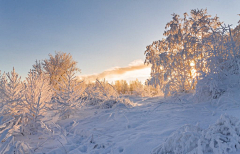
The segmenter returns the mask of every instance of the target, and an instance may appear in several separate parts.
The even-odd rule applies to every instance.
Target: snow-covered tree
[[[75,66],[73,66],[68,69],[60,78],[61,82],[57,81],[56,80],[58,89],[54,89],[56,93],[58,104],[60,108],[59,110],[61,111],[61,116],[64,118],[69,118],[70,115],[72,111],[81,105],[82,104],[78,104],[78,102],[84,89],[82,88],[81,87],[81,82],[78,81],[75,75],[76,71]]]
[[[6,109],[7,109],[6,113],[8,113],[14,116],[15,116],[19,115],[23,113],[22,105],[23,93],[24,90],[23,85],[21,81],[21,77],[16,73],[14,67],[12,72],[6,74],[4,73],[1,78],[1,85],[0,89],[2,97],[2,102]]]
[[[41,62],[36,60],[34,66],[33,64],[33,68],[32,71],[38,73],[40,75],[42,75],[44,70],[43,71],[43,66]]]
[[[51,99],[52,95],[51,87],[50,87],[48,79],[44,78],[43,76],[38,74],[35,72],[30,70],[30,71],[27,78],[26,78],[24,98],[24,106],[22,106],[26,108],[26,116],[27,120],[25,124],[26,126],[25,128],[30,130],[31,132],[35,132],[39,126],[40,125],[39,122],[40,118],[42,117],[44,112],[48,106]]]
[[[48,77],[51,85],[56,89],[58,88],[57,85],[58,85],[57,82],[61,82],[63,78],[61,77],[67,74],[65,73],[71,69],[73,69],[73,71],[80,71],[79,67],[78,69],[77,66],[77,62],[73,60],[72,56],[69,54],[61,52],[56,52],[55,55],[56,56],[49,54],[49,59],[45,59],[42,63],[43,70],[44,72]],[[35,69],[39,68],[39,65],[35,65],[36,67]]]
[[[146,58],[145,63],[152,64],[151,71],[151,77],[148,81],[148,84],[156,86],[159,85],[161,90],[165,93],[165,96],[172,95],[176,93],[187,92],[197,88],[196,87],[199,80],[203,78],[204,74],[215,73],[215,75],[219,64],[228,59],[237,55],[236,43],[234,43],[234,37],[229,26],[225,26],[220,22],[218,17],[212,17],[207,14],[207,10],[199,9],[195,10],[191,10],[189,17],[187,13],[184,13],[184,18],[180,18],[178,14],[173,14],[172,20],[166,25],[166,29],[164,33],[165,38],[158,41],[154,41],[151,45],[147,46],[145,52]]]

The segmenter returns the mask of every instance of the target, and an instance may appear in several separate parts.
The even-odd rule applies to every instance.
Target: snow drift
[[[240,147],[240,122],[237,118],[230,116],[226,115],[222,115],[218,121],[207,129],[203,130],[197,126],[186,125],[180,128],[176,131],[171,134],[162,144],[152,151],[152,154],[201,154],[205,153],[224,154],[232,152],[236,152]]]

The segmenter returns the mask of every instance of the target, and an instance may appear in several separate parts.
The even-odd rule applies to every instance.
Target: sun
[[[193,61],[191,62],[190,63],[191,68],[192,67],[195,66],[195,62]]]
[[[193,78],[196,78],[197,73],[195,72],[197,72],[195,68],[194,69],[195,63],[196,62],[192,61],[190,62],[191,70],[191,74]]]

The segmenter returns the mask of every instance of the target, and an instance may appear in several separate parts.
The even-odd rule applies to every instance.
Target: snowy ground
[[[50,153],[48,154],[70,153],[74,154],[79,153],[102,154],[108,153],[115,154],[147,154],[152,152],[157,147],[164,142],[169,135],[185,124],[196,125],[203,129],[207,129],[211,125],[215,123],[220,116],[226,113],[240,119],[240,114],[239,109],[240,101],[239,91],[233,91],[224,94],[220,99],[209,102],[194,102],[194,100],[190,94],[168,99],[162,97],[146,98],[129,96],[128,98],[135,103],[134,107],[130,108],[120,105],[110,109],[97,109],[94,107],[85,107],[78,111],[78,114],[74,117],[66,120],[58,121],[58,118],[51,113],[48,113],[43,121],[49,130],[49,131],[44,130],[41,135],[30,135],[26,137],[20,137],[15,140],[23,140],[29,143],[35,153]]]

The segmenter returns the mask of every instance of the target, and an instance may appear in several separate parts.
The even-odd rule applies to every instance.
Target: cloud
[[[150,68],[150,65],[144,65],[144,62],[141,60],[136,60],[132,62],[128,65],[130,66],[124,67],[117,67],[106,70],[104,72],[97,74],[87,75],[79,76],[80,79],[83,79],[89,81],[95,81],[97,79],[101,79],[99,80],[106,78],[110,78],[116,76],[125,74],[125,73],[143,69]],[[150,72],[149,73],[150,75]]]

